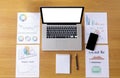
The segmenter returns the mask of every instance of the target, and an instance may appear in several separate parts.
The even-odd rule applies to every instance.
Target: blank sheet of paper
[[[56,74],[70,74],[70,54],[56,54]]]

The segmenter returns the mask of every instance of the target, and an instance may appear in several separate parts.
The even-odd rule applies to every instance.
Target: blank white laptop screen
[[[43,20],[44,23],[80,23],[80,21],[82,17],[81,18],[82,14],[82,9],[84,8],[42,8]]]

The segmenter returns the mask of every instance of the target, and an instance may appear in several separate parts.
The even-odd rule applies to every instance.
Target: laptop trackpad
[[[68,40],[62,39],[63,40],[59,39],[61,40],[56,40],[56,49],[61,50],[69,50],[70,47],[69,42]]]

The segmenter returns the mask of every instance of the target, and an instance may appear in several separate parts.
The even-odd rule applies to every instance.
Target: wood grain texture
[[[108,14],[108,28],[109,46],[109,55],[110,73],[110,78],[119,78],[120,76],[120,34],[120,0],[0,0],[0,78],[15,78],[15,72],[16,46],[16,40],[17,22],[17,12],[39,12],[39,7],[42,6],[84,6],[85,8],[85,12],[107,12]],[[40,62],[41,60],[40,67],[40,78],[85,78],[85,49],[84,45],[86,45],[83,43],[83,50],[80,52],[63,51],[53,52],[42,52],[41,50],[40,57]],[[70,53],[71,55],[71,74],[69,75],[59,75],[55,74],[55,57],[56,53]],[[78,53],[79,59],[79,64],[80,70],[75,70],[75,53]],[[84,43],[84,30],[83,31],[83,41]],[[84,29],[84,23],[82,28]]]

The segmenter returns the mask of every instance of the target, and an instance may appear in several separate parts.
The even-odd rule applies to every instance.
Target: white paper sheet
[[[39,49],[39,45],[17,45],[16,48],[16,77],[23,77],[21,78],[26,77],[30,77],[28,78],[33,77],[38,78],[39,76],[39,64],[40,66],[39,61],[40,56]]]
[[[109,56],[108,49],[108,45],[97,45],[94,51],[88,50],[86,48],[86,77],[92,77],[90,78],[96,77],[94,78],[102,77],[106,78],[109,77]]]
[[[70,54],[56,54],[56,74],[70,74]]]
[[[85,15],[85,43],[87,43],[90,33],[90,32],[95,33],[99,35],[97,43],[106,44],[108,43],[108,39],[107,24],[107,13],[105,12],[86,12]]]
[[[17,15],[17,43],[20,44],[34,44],[38,43],[39,45],[40,41],[40,13],[38,13],[40,12],[36,13],[32,12],[34,13],[30,12],[19,12]]]

